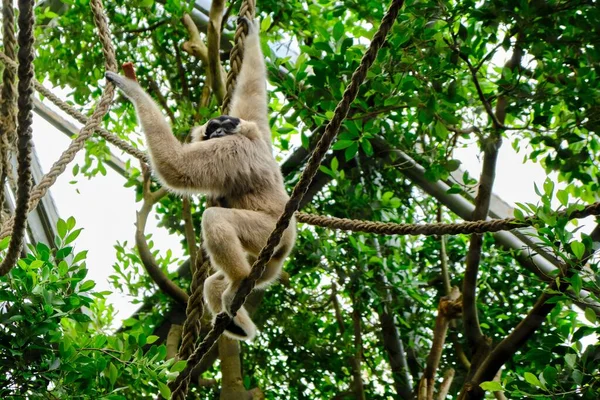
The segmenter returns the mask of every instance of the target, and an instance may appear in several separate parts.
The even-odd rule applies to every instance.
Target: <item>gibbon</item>
[[[265,61],[260,47],[258,24],[243,18],[249,30],[245,43],[243,63],[232,98],[230,116],[224,115],[193,129],[191,144],[182,144],[173,136],[170,126],[153,100],[135,81],[111,72],[106,72],[106,78],[117,86],[134,104],[138,118],[146,137],[152,167],[158,179],[163,185],[180,194],[203,193],[218,199],[221,206],[207,208],[202,215],[203,244],[216,271],[204,283],[204,298],[214,319],[218,313],[224,311],[231,315],[230,307],[235,293],[243,279],[249,275],[251,268],[248,258],[255,258],[265,244],[288,200],[279,166],[272,154],[271,132],[268,120]],[[296,222],[292,220],[265,271],[257,283],[257,288],[264,289],[280,276],[283,262],[290,252],[296,239]],[[237,313],[225,333],[230,337],[241,340],[252,340],[256,334],[256,327],[243,306]]]

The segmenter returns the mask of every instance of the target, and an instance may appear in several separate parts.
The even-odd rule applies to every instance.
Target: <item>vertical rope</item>
[[[67,165],[74,159],[76,155],[84,146],[86,140],[97,130],[101,123],[102,119],[109,109],[114,95],[115,88],[113,83],[108,83],[97,106],[92,115],[81,130],[77,138],[72,141],[69,146],[63,153],[57,162],[54,163],[50,170],[40,181],[31,192],[27,212],[33,210],[55,181],[65,170]],[[105,68],[109,71],[117,72],[117,67],[115,55],[110,38],[110,32],[104,12],[101,0],[91,0],[91,8],[94,15],[94,22],[98,30],[104,56],[105,60]],[[5,223],[0,232],[0,239],[6,237],[10,232],[11,227],[16,223],[16,219],[10,219]]]
[[[334,115],[328,124],[323,135],[317,144],[309,161],[286,206],[267,242],[253,265],[249,277],[244,280],[236,294],[231,307],[232,314],[236,314],[254,288],[256,281],[262,274],[267,263],[270,259],[283,234],[298,207],[312,180],[319,169],[321,161],[338,133],[341,125],[348,113],[351,104],[356,97],[360,86],[363,82],[370,67],[373,63],[404,2],[403,0],[393,0],[384,18],[367,51],[362,58],[359,66],[352,76],[350,84],[346,89],[340,102],[334,111]],[[218,316],[212,329],[190,357],[185,368],[177,378],[175,382],[177,388],[175,392],[179,395],[190,378],[192,370],[212,348],[231,320],[227,314],[221,312]]]
[[[243,52],[244,44],[247,33],[247,26],[238,22],[234,38],[235,43],[230,53],[230,69],[227,76],[226,83],[226,92],[222,106],[222,114],[228,114],[232,95],[236,83],[237,77],[241,69],[243,60]],[[239,17],[245,17],[253,21],[255,14],[256,0],[244,0],[240,6]]]
[[[17,131],[18,145],[18,184],[16,206],[11,240],[4,259],[0,265],[0,276],[7,274],[15,264],[19,256],[24,239],[31,185],[31,142],[32,138],[33,104],[32,100],[33,88],[32,82],[34,77],[33,61],[34,57],[34,41],[33,28],[35,21],[33,10],[34,0],[19,0],[18,35],[18,42],[19,48],[17,56],[19,64],[17,72],[18,78],[18,113],[17,117],[18,125]]]
[[[188,300],[186,311],[186,320],[183,327],[182,334],[182,341],[178,355],[179,359],[184,360],[188,359],[193,352],[201,328],[200,323],[204,310],[203,303],[203,286],[206,275],[210,267],[210,262],[207,260],[203,262],[201,258],[197,258],[196,266],[193,268],[192,281],[190,288],[191,295]]]
[[[4,68],[2,79],[2,91],[0,97],[0,213],[4,209],[5,195],[4,187],[7,178],[12,178],[12,166],[10,162],[10,156],[15,146],[17,119],[17,106],[16,69]],[[16,38],[15,34],[13,0],[3,0],[2,5],[3,37],[3,43],[6,56],[11,60],[15,60],[16,56]],[[0,214],[0,221],[2,221],[2,217]]]

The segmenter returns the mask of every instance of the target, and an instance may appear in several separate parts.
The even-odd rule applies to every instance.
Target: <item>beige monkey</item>
[[[264,245],[288,199],[279,166],[272,155],[271,131],[268,123],[265,63],[260,44],[257,24],[244,19],[249,31],[245,43],[243,63],[232,98],[231,116],[222,116],[192,130],[193,141],[189,144],[182,144],[173,135],[170,127],[156,104],[137,82],[110,72],[105,74],[133,103],[147,140],[152,167],[161,183],[176,192],[185,195],[198,192],[217,197],[224,206],[207,208],[202,217],[203,242],[216,272],[205,281],[204,297],[213,316],[223,311],[229,313],[233,297],[242,280],[248,276],[251,268],[247,255],[256,257]],[[292,220],[256,288],[265,288],[279,277],[284,260],[291,251],[296,237],[295,220]],[[229,336],[237,339],[250,340],[256,335],[256,327],[242,306],[225,332]]]

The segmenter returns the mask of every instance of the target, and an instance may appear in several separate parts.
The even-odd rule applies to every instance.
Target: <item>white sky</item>
[[[131,188],[124,188],[125,179],[108,167],[106,176],[99,175],[91,180],[79,175],[76,184],[69,184],[73,181],[72,166],[77,162],[83,164],[85,150],[82,150],[49,191],[54,200],[60,217],[65,220],[72,215],[76,219],[78,228],[84,228],[75,243],[76,251],[88,250],[87,264],[89,269],[88,278],[96,281],[96,291],[112,290],[108,281],[108,276],[114,273],[112,266],[117,260],[114,246],[117,241],[122,242],[127,241],[129,245],[134,245],[135,221],[135,214],[142,204],[135,202],[135,191]],[[60,155],[68,146],[70,139],[36,114],[34,120],[34,143],[43,171],[47,172]],[[166,230],[156,228],[156,217],[152,213],[148,219],[147,232],[153,234],[152,239],[163,254],[170,248],[176,257],[180,257],[183,253],[179,242],[180,238],[168,234]],[[119,326],[121,320],[129,317],[139,307],[130,303],[130,299],[118,293],[114,293],[108,299],[119,313],[114,322]]]

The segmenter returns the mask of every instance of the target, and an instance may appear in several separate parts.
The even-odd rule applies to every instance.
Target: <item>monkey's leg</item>
[[[229,313],[230,306],[235,293],[244,278],[249,275],[251,266],[247,260],[246,252],[256,256],[264,245],[276,222],[275,218],[267,214],[254,211],[213,207],[204,211],[202,223],[204,243],[214,265],[224,273],[230,282],[229,286],[224,292],[222,298],[224,311]],[[282,260],[270,263],[272,268],[268,268],[268,279],[260,279],[265,284],[276,279],[281,269]]]
[[[219,271],[207,278],[204,284],[204,299],[213,317],[213,324],[216,317],[222,310],[222,302],[221,298],[223,293],[230,284],[223,273]],[[243,306],[238,312],[231,323],[226,327],[225,334],[229,337],[240,340],[252,340],[256,334],[256,327]]]

